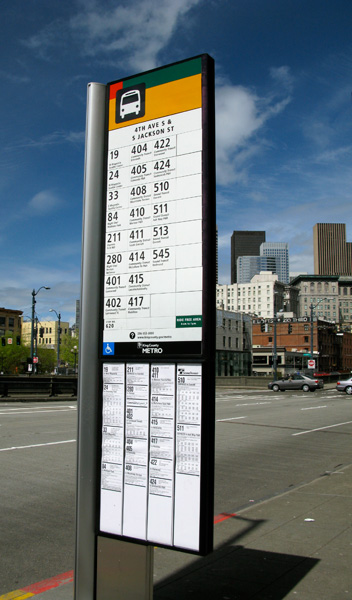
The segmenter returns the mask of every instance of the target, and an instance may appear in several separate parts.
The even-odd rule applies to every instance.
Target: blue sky
[[[216,67],[217,176],[217,221],[219,229],[219,277],[221,284],[230,282],[230,237],[234,229],[258,229],[267,231],[267,241],[289,242],[291,272],[313,272],[312,227],[317,222],[341,222],[347,224],[347,240],[352,242],[351,213],[352,101],[352,44],[351,37],[352,3],[341,0],[150,0],[101,1],[96,0],[14,0],[1,6],[0,105],[2,118],[0,153],[0,230],[1,268],[0,306],[20,310],[30,316],[32,288],[51,286],[49,291],[41,290],[37,297],[37,312],[40,319],[52,318],[51,307],[61,313],[63,320],[75,321],[75,300],[79,298],[86,97],[87,84],[92,81],[104,83],[206,52],[214,58]]]

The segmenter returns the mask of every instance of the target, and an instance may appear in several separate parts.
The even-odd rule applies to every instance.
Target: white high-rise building
[[[272,318],[279,310],[284,308],[285,288],[286,286],[278,280],[278,275],[270,272],[262,272],[253,277],[250,283],[241,284],[237,283],[226,285],[217,285],[216,296],[216,308],[231,311],[242,312],[256,315],[263,318]]]

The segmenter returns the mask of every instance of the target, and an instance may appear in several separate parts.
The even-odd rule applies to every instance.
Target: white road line
[[[314,429],[296,433],[294,434],[291,435],[293,436],[297,436],[306,434],[314,432],[332,428],[352,423],[352,421],[347,421],[349,422],[345,422],[332,425],[324,427]]]
[[[38,414],[42,413],[65,412],[72,412],[73,409],[68,408],[64,408],[66,409],[39,410],[34,413],[33,411],[28,411],[24,410],[19,413],[9,412],[1,412],[1,409],[0,412],[0,417],[4,415],[16,416],[17,418],[19,415],[26,414]]]
[[[77,407],[73,405],[59,405],[55,404],[52,408],[47,406],[46,409],[49,410],[65,409],[69,408],[77,411]],[[26,411],[28,410],[28,406],[22,407],[11,408],[7,406],[6,407],[0,408],[0,412],[3,410],[8,410],[12,412],[21,412]],[[30,410],[34,411],[38,411],[42,409],[43,405],[35,407],[30,407]]]
[[[6,451],[17,450],[33,448],[48,446],[53,445],[63,444],[76,442],[75,438],[74,440],[69,440],[54,442],[45,443],[41,444],[31,445],[14,447],[4,448],[0,449],[0,452]]]
[[[324,408],[327,408],[327,405],[325,405],[323,406],[309,407],[301,408],[302,411],[307,410],[312,410]]]
[[[260,405],[271,404],[271,401],[265,401],[261,402],[256,402],[248,403],[236,404],[235,407],[252,406],[256,406]]]
[[[221,419],[217,419],[217,422],[228,421],[237,420],[247,418],[246,416],[242,416],[240,417],[236,417]]]

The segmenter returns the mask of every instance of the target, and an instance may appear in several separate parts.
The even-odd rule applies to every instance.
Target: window
[[[270,336],[268,339],[269,342],[272,342],[273,340],[274,339]]]
[[[305,343],[309,342],[309,336],[304,336],[304,342],[307,342]]]
[[[227,337],[223,336],[223,346],[225,349],[226,345],[226,338]]]
[[[231,348],[232,346],[232,342],[231,337],[228,337],[228,347]]]
[[[307,331],[309,330],[309,325],[307,324],[304,325],[304,330]]]
[[[14,327],[14,319],[13,317],[9,317],[9,327],[12,327],[10,326]]]
[[[1,316],[0,319],[0,326],[5,326],[6,322],[6,318],[3,316]]]

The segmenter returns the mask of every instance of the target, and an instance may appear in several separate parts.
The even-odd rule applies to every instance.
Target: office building
[[[263,242],[260,247],[260,255],[263,257],[269,257],[276,260],[276,268],[274,272],[277,273],[279,281],[281,281],[287,284],[289,283],[289,257],[288,244],[283,242]]]
[[[58,341],[58,320],[53,321],[38,321],[34,330],[34,345],[38,347],[44,347],[55,350],[57,353]],[[23,321],[22,326],[22,336],[24,345],[31,345],[31,321]],[[69,323],[67,322],[61,321],[60,326],[61,331],[60,334],[60,347],[62,340],[62,336],[69,334]]]
[[[313,228],[314,269],[315,275],[327,275],[348,276],[352,276],[352,244],[346,241],[346,225],[339,223],[317,223]]]
[[[3,336],[7,334],[15,336],[21,336],[21,321],[22,311],[3,308],[0,308],[0,335]]]
[[[280,310],[284,310],[286,288],[285,284],[278,281],[278,276],[270,272],[262,272],[252,278],[251,282],[243,284],[217,285],[216,294],[216,308],[230,311],[239,311],[250,314],[255,314],[264,318],[271,318]]]
[[[237,259],[237,283],[250,283],[253,277],[263,271],[269,271],[277,274],[277,265],[278,261],[274,257],[266,256],[242,256]]]
[[[260,256],[260,246],[266,239],[266,235],[265,231],[233,231],[231,238],[231,283],[238,283],[237,272],[237,259],[241,256]]]

